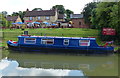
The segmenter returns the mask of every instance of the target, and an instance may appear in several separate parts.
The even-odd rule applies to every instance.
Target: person
[[[58,28],[60,28],[61,24],[59,22],[58,24]]]
[[[22,25],[21,28],[21,30],[24,30],[25,29],[25,25]]]
[[[69,28],[73,27],[71,26],[73,25],[69,24]]]

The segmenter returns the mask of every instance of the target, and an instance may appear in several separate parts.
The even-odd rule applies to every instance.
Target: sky
[[[85,6],[85,4],[92,2],[94,0],[2,0],[2,3],[0,4],[1,10],[0,8],[0,12],[5,11],[9,12],[8,13],[8,14],[12,14],[13,12],[26,11],[27,7],[30,11],[31,10],[35,8],[42,8],[44,10],[48,10],[52,8],[52,6],[57,5],[63,5],[65,9],[70,9],[71,10],[76,14],[80,13],[83,9]]]

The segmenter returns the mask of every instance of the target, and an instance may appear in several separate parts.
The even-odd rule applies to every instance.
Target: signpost
[[[102,33],[102,35],[116,35],[116,33],[115,29],[109,28],[103,28]]]

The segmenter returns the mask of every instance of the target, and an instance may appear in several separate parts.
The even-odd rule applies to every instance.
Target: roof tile
[[[72,14],[71,13],[70,18],[83,18],[83,14]]]
[[[19,16],[8,16],[5,18],[9,21],[16,21],[18,17]]]
[[[42,16],[54,16],[55,14],[55,10],[43,10],[41,11],[30,11],[26,12],[25,17],[29,17]]]

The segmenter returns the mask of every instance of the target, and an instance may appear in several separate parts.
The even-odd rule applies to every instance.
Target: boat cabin
[[[39,46],[39,45],[44,46],[54,46],[58,47],[56,46],[61,47],[59,46],[64,47],[91,47],[92,46],[97,47],[98,46],[96,42],[96,39],[94,38],[90,38],[76,37],[58,37],[44,36],[18,36],[18,44],[21,45],[26,45]]]

